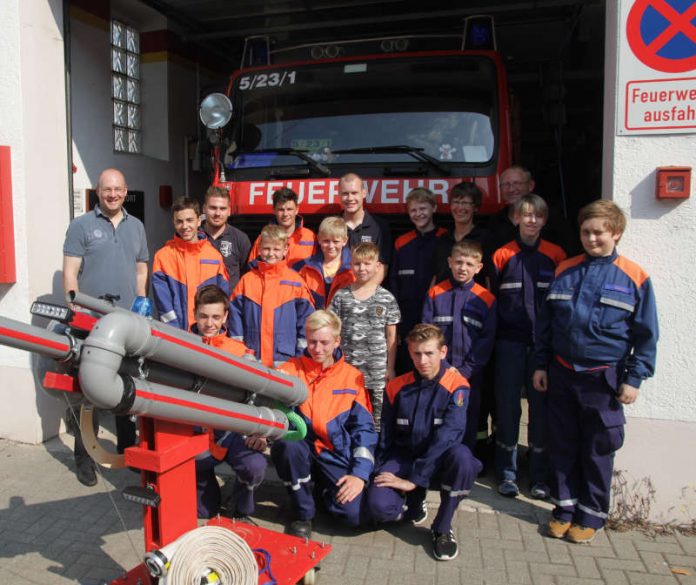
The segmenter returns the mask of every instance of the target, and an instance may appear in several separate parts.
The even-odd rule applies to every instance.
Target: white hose
[[[258,585],[258,566],[252,551],[246,542],[240,536],[225,528],[214,526],[203,526],[188,532],[175,541],[176,547],[169,545],[160,550],[160,554],[171,551],[171,558],[166,558],[167,563],[166,578],[159,580],[162,585],[201,585],[201,583],[215,583],[221,585]]]

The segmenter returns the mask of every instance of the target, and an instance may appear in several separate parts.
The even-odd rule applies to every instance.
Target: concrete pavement
[[[391,585],[516,584],[547,585],[651,585],[696,583],[696,537],[673,535],[651,537],[636,531],[600,533],[592,545],[573,545],[543,537],[541,528],[548,518],[550,505],[522,498],[511,500],[497,496],[493,485],[485,480],[477,484],[454,518],[460,549],[459,558],[449,562],[436,562],[431,555],[428,529],[402,525],[374,531],[355,532],[342,528],[323,514],[316,522],[315,538],[333,544],[332,554],[323,562],[318,581],[322,585],[382,583]],[[59,584],[74,583],[97,585],[111,580],[142,561],[143,543],[140,506],[124,501],[119,492],[123,486],[138,483],[138,476],[127,470],[105,470],[97,487],[87,488],[77,482],[72,470],[71,437],[66,435],[35,447],[0,439],[0,585]],[[271,480],[260,489],[257,520],[264,527],[281,530],[290,515],[283,488]],[[433,492],[427,497],[432,516],[437,506],[438,494]]]

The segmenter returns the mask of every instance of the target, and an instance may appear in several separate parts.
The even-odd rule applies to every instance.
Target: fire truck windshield
[[[488,57],[481,55],[435,54],[315,62],[243,71],[235,77],[230,96],[234,105],[235,123],[232,130],[233,146],[226,158],[227,168],[240,169],[304,164],[295,152],[304,152],[314,160],[325,164],[388,163],[414,163],[414,150],[423,153],[420,159],[452,164],[477,166],[491,163],[497,151],[498,99],[496,65]]]

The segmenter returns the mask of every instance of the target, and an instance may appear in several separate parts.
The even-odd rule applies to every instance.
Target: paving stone
[[[601,578],[600,572],[597,566],[596,560],[592,557],[583,557],[575,556],[571,553],[575,567],[577,571],[578,577],[586,579],[597,579]]]
[[[628,582],[632,585],[675,585],[678,581],[671,575],[661,575],[627,572]]]
[[[641,551],[640,555],[644,565],[649,573],[660,574],[667,574],[671,575],[671,572],[665,559],[661,553],[645,551]]]

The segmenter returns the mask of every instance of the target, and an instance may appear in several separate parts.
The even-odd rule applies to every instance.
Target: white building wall
[[[3,62],[0,68],[0,144],[9,145],[13,151],[11,159],[17,283],[0,285],[0,314],[23,321],[29,321],[29,305],[36,297],[49,295],[55,290],[62,257],[54,241],[61,239],[68,219],[65,86],[62,29],[62,3],[58,0],[8,0],[0,3],[0,54]],[[0,436],[27,442],[39,442],[58,431],[61,404],[36,389],[31,368],[32,356],[0,346],[0,401],[4,406],[0,411]]]
[[[13,202],[17,273],[17,283],[0,286],[0,315],[30,323],[29,306],[40,297],[62,302],[62,245],[70,217],[63,25],[63,2],[59,0],[3,0],[0,4],[0,53],[0,144],[12,147]],[[184,193],[185,138],[197,134],[197,89],[195,64],[184,61],[173,63],[165,53],[142,65],[144,96],[144,134],[149,136],[145,155],[114,154],[112,147],[109,28],[106,20],[82,13],[83,18],[71,17],[71,100],[75,191],[81,192],[94,187],[101,169],[114,166],[124,171],[131,189],[145,191],[145,222],[151,255],[173,234],[168,210],[159,206],[159,185],[171,185],[175,197]],[[30,443],[41,442],[59,433],[65,404],[41,392],[35,380],[35,356],[0,345],[0,437]],[[142,31],[166,29],[166,21],[161,15],[132,0],[112,0],[112,14]],[[192,174],[192,194],[201,196],[206,176]]]
[[[657,200],[655,196],[656,167],[676,165],[696,167],[696,134],[680,134],[656,136],[616,136],[617,66],[618,37],[621,33],[617,11],[618,3],[607,1],[603,190],[603,196],[616,202],[627,214],[628,228],[619,245],[620,252],[638,263],[651,275],[657,299],[660,324],[657,367],[654,378],[643,383],[639,401],[626,409],[629,420],[624,448],[617,454],[616,469],[624,470],[630,485],[649,477],[657,492],[650,516],[657,521],[692,522],[696,517],[696,431],[696,364],[693,341],[696,328],[696,264],[693,257],[696,252],[696,205],[693,199],[681,201]]]

